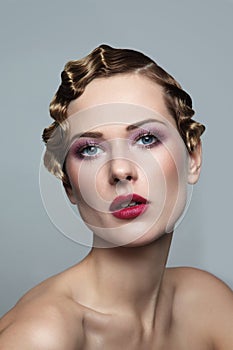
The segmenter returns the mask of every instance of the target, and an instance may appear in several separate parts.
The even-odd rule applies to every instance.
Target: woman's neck
[[[146,312],[151,313],[155,311],[168,254],[172,238],[172,234],[166,234],[155,241],[145,246],[137,247],[94,248],[87,258],[89,268],[92,272],[90,277],[94,285],[95,295],[95,305],[101,305],[105,309],[116,311],[124,310],[124,312],[134,312],[139,315]]]

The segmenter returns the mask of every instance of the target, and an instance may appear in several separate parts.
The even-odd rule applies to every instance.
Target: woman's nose
[[[109,181],[111,184],[115,184],[121,181],[125,181],[125,180],[133,182],[138,179],[137,178],[137,171],[136,167],[134,163],[128,159],[122,158],[116,158],[109,161]]]

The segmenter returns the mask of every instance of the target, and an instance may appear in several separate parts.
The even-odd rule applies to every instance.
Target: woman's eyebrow
[[[127,126],[126,130],[129,131],[133,130],[140,127],[141,126],[145,124],[153,122],[154,123],[160,123],[164,125],[166,125],[166,123],[160,120],[159,120],[152,118],[148,118],[150,119],[146,119],[130,125],[128,126]]]
[[[79,135],[79,137],[86,137],[95,138],[99,138],[103,137],[103,134],[100,132],[93,132],[89,131],[91,132],[85,132]]]
[[[88,131],[86,132],[74,135],[71,140],[72,143],[74,139],[85,137],[88,138],[93,138],[98,139],[103,138],[103,133],[96,131],[97,132],[92,131]],[[150,119],[146,119],[133,124],[128,125],[126,129],[128,131],[130,131],[140,127],[141,126],[147,123],[152,123],[150,122],[156,123],[160,123],[164,125],[166,125],[166,123],[160,120],[159,120],[151,118]]]
[[[69,143],[71,144],[74,140],[78,139],[83,137],[83,138],[87,137],[85,138],[94,138],[98,139],[103,138],[103,134],[100,132],[93,132],[89,131],[91,132],[86,132],[77,134],[72,137]]]

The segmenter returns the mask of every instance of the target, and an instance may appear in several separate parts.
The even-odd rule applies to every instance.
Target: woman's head
[[[79,98],[83,93],[90,82],[98,78],[106,78],[121,74],[129,74],[140,75],[148,78],[153,82],[162,87],[164,99],[167,108],[176,123],[179,132],[189,152],[193,151],[197,145],[204,130],[204,126],[191,118],[194,114],[191,97],[183,90],[178,82],[169,74],[160,67],[151,59],[138,51],[127,49],[118,49],[105,45],[101,45],[95,49],[83,59],[68,62],[60,76],[62,80],[57,92],[51,102],[50,107],[50,111],[51,117],[55,120],[53,124],[44,130],[43,135],[43,139],[47,145],[47,153],[45,157],[45,164],[48,169],[58,177],[62,179],[65,184],[68,180],[63,167],[63,166],[57,158],[55,149],[60,146],[61,140],[57,138],[56,131],[58,127],[66,132],[66,126],[64,122],[68,116],[68,109],[70,102]]]
[[[62,82],[50,106],[51,116],[56,120],[50,127],[44,130],[43,138],[47,144],[45,164],[49,170],[62,180],[69,198],[73,204],[77,204],[81,216],[97,237],[109,240],[112,244],[123,245],[133,242],[137,244],[145,244],[166,232],[172,231],[176,222],[184,210],[187,192],[187,183],[195,183],[198,178],[201,164],[200,137],[205,127],[192,120],[193,113],[191,99],[174,79],[143,54],[130,50],[113,49],[107,46],[100,46],[83,60],[70,62],[66,66],[62,74]],[[124,209],[125,204],[131,209]]]

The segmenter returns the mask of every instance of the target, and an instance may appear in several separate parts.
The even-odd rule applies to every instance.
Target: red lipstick
[[[144,198],[136,194],[128,194],[130,195],[120,196],[116,197],[110,206],[110,212],[111,210],[113,216],[120,219],[124,219],[126,220],[135,218],[142,214],[147,209],[148,205],[148,201]]]

